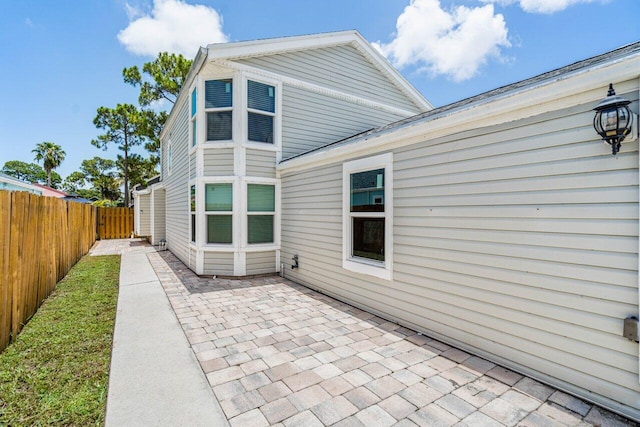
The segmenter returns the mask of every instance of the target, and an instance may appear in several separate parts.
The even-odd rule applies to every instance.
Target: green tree
[[[101,199],[116,200],[120,198],[119,182],[116,177],[116,163],[114,160],[95,157],[92,159],[83,160],[81,164],[79,173],[83,176],[85,180],[91,184],[93,189]],[[84,196],[82,197],[91,198]]]
[[[159,164],[160,154],[160,143],[159,136],[168,116],[165,111],[156,111],[146,108],[160,101],[165,101],[174,104],[185,81],[193,61],[187,59],[180,55],[161,52],[155,60],[143,64],[142,71],[136,66],[123,69],[123,77],[125,82],[141,89],[138,100],[143,109],[143,113],[146,120],[146,133],[148,140],[145,144],[145,149],[149,152],[151,162],[154,167]]]
[[[84,173],[77,171],[75,171],[68,175],[65,179],[62,185],[63,190],[68,193],[78,193],[78,191],[84,187],[86,182]]]
[[[145,159],[139,154],[134,154],[129,155],[129,180],[131,188],[137,185],[145,185],[148,180],[157,174],[153,162],[149,159]],[[118,156],[116,163],[119,172],[124,170],[123,163],[124,159],[123,156]],[[122,174],[120,177],[123,178]]]
[[[51,174],[52,170],[57,168],[64,161],[66,153],[60,146],[52,142],[45,141],[36,145],[36,148],[32,152],[36,154],[34,160],[43,162],[43,168],[47,174],[47,185],[51,187],[52,183]]]
[[[139,102],[142,107],[148,106],[157,101],[164,100],[174,104],[190,69],[192,61],[185,58],[181,55],[172,54],[165,52],[161,52],[156,59],[143,65],[142,70],[147,78],[145,79],[137,66],[133,66],[128,68],[123,69],[123,77],[125,82],[136,87],[140,87]]]
[[[37,183],[46,182],[47,174],[42,167],[34,163],[28,163],[16,160],[6,161],[1,171],[1,172],[5,174],[24,181],[32,183]]]

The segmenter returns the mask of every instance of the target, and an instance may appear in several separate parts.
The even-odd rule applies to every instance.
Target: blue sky
[[[413,85],[435,106],[440,106],[611,50],[640,39],[640,0],[260,0],[59,0],[55,2],[32,0],[1,0],[0,6],[0,166],[10,160],[33,161],[32,149],[40,142],[52,141],[62,146],[68,156],[58,171],[64,177],[78,169],[82,160],[96,156],[115,158],[117,151],[114,147],[105,152],[89,144],[101,132],[91,123],[99,106],[115,107],[116,103],[136,103],[138,90],[122,82],[122,68],[150,61],[159,50],[172,50],[193,58],[198,46],[215,42],[236,41],[354,29],[379,48]]]

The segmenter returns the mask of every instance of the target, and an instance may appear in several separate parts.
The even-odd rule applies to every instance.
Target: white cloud
[[[375,43],[374,45],[398,67],[414,65],[435,75],[445,75],[456,81],[466,80],[474,76],[480,67],[493,57],[499,59],[501,55],[500,48],[510,46],[507,36],[508,31],[502,14],[494,14],[493,4],[471,9],[460,5],[449,12],[442,9],[439,0],[412,0],[397,20],[396,26],[397,32],[395,38],[388,44]]]
[[[154,56],[163,51],[182,54],[189,59],[197,52],[198,47],[213,43],[228,42],[227,36],[222,32],[222,18],[215,9],[200,5],[191,5],[179,0],[154,0],[153,8],[150,13],[144,14],[139,8],[126,4],[126,10],[131,22],[125,29],[119,32],[118,39],[128,51],[138,55]]]
[[[480,0],[486,3],[491,3],[498,4],[502,6],[505,6],[513,4],[518,4],[525,12],[532,13],[545,13],[549,14],[561,11],[571,6],[582,3],[591,3],[595,0]]]
[[[28,27],[33,28],[34,26],[33,22],[30,18],[26,18],[24,22]]]

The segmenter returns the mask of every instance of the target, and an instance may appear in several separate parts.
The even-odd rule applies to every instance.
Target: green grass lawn
[[[0,426],[47,425],[66,425],[83,426],[104,424],[105,410],[113,333],[117,299],[120,256],[85,256],[72,269],[21,332],[16,341],[0,354]]]

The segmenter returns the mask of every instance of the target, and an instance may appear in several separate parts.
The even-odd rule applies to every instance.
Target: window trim
[[[386,280],[391,280],[393,273],[393,153],[387,153],[360,159],[343,163],[343,238],[342,263],[344,269],[358,273],[374,276]],[[351,206],[350,201],[351,197],[350,180],[351,174],[368,171],[377,169],[384,169],[385,177],[384,195],[385,203],[385,212],[368,212],[363,215],[356,215],[360,217],[380,217],[385,219],[385,261],[381,262],[352,256],[353,239],[352,222],[353,215],[350,211]]]
[[[237,83],[235,75],[224,76],[219,76],[208,78],[203,78],[201,83],[203,96],[201,96],[202,116],[202,122],[204,123],[203,130],[203,143],[212,144],[216,144],[233,142],[235,138],[234,134],[235,130],[234,122],[235,124],[236,97],[235,95],[236,91],[235,87]],[[221,81],[223,80],[231,80],[231,107],[207,108],[205,103],[206,95],[206,81]],[[207,113],[225,112],[229,111],[231,112],[231,138],[223,140],[207,140],[208,126]]]
[[[246,185],[247,213],[246,218],[247,234],[247,246],[264,245],[274,245],[276,241],[276,185],[263,183],[247,182]],[[249,185],[257,185],[268,186],[273,187],[274,197],[274,207],[273,211],[249,211]],[[253,243],[249,242],[249,216],[270,216],[274,219],[272,221],[273,227],[272,231],[273,241],[269,242],[265,242]]]
[[[203,214],[204,218],[203,239],[203,245],[209,247],[234,247],[234,195],[235,186],[233,181],[222,181],[210,182],[207,180],[202,183],[203,193]],[[206,189],[207,185],[218,185],[221,184],[227,184],[231,186],[232,197],[231,202],[232,203],[231,210],[225,211],[208,211],[206,208]],[[209,230],[208,227],[208,216],[231,216],[231,243],[213,243],[207,242]],[[208,233],[204,233],[205,230]]]
[[[280,249],[281,237],[281,209],[280,205],[281,201],[281,185],[279,179],[269,178],[247,177],[243,179],[243,205],[243,223],[242,244],[245,251],[276,250]],[[248,184],[269,185],[274,187],[274,212],[253,211],[248,212]],[[273,242],[269,243],[248,243],[248,217],[252,215],[273,215]]]
[[[277,157],[279,161],[282,143],[282,82],[278,80],[274,80],[250,73],[243,73],[242,86],[243,89],[242,94],[242,119],[242,133],[243,137],[242,142],[244,147],[254,149],[278,152]],[[275,87],[275,113],[253,109],[248,107],[248,90],[249,80],[271,86]],[[273,143],[267,143],[249,140],[248,117],[250,112],[263,115],[272,116],[274,120],[273,126],[274,130]]]

